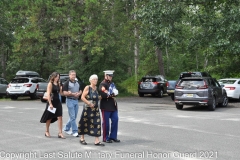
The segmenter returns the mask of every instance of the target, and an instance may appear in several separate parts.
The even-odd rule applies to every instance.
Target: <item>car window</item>
[[[181,80],[179,84],[179,86],[192,86],[197,87],[205,85],[204,84],[203,80],[201,79],[193,79],[195,80],[189,79],[183,79],[185,80]]]
[[[221,87],[221,86],[216,79],[213,80],[215,84],[215,86],[220,87]]]
[[[144,78],[143,77],[142,82],[156,82],[156,78]]]
[[[213,79],[209,79],[210,85],[211,86],[217,87],[215,86],[217,86]]]
[[[201,77],[201,74],[197,73],[181,73],[179,79],[181,79],[187,77]]]
[[[11,83],[28,83],[29,81],[29,79],[27,78],[21,78],[19,79],[12,79]]]
[[[235,80],[219,80],[221,83],[226,84],[233,84],[237,81]]]
[[[38,79],[38,82],[48,82],[46,80],[42,79]]]
[[[38,83],[38,80],[36,79],[32,79],[31,82],[34,83]]]
[[[7,84],[9,83],[5,80],[2,80],[2,84]]]

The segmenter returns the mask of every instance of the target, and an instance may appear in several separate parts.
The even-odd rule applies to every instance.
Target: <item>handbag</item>
[[[44,92],[43,98],[44,100],[48,100],[47,93],[48,92]],[[53,100],[53,94],[52,93],[50,94],[51,100]]]
[[[92,97],[92,93],[91,90],[92,90],[90,86],[89,87],[89,93],[88,93],[90,97],[90,100],[87,101],[90,103],[86,104],[85,102],[83,105],[84,108],[89,107],[91,107],[87,104],[91,103],[93,103]]]

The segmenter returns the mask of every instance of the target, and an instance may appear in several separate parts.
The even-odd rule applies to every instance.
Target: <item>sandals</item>
[[[51,137],[48,131],[45,132],[45,137],[50,138]]]
[[[106,146],[100,142],[99,142],[94,145],[98,146]]]
[[[60,134],[59,132],[58,137],[58,138],[65,139],[66,139],[61,132]]]
[[[82,141],[80,138],[80,143],[83,145],[87,145],[86,141],[83,139]]]

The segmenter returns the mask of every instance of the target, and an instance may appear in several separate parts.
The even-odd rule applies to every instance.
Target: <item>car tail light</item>
[[[178,89],[183,89],[183,86],[179,86],[177,84],[175,88]]]
[[[168,81],[166,85],[167,85],[168,88],[169,86],[169,82]]]
[[[200,89],[207,89],[208,88],[208,84],[207,86],[205,79],[204,81],[204,85],[197,88]]]
[[[36,88],[38,91],[39,85],[39,84],[37,84]]]
[[[10,83],[7,87],[7,88],[11,87]]]
[[[231,90],[235,90],[235,87],[226,87],[224,88],[229,88]]]
[[[154,82],[152,83],[157,85],[158,83],[159,82]]]
[[[24,84],[24,86],[29,87],[33,86],[31,85],[33,84]]]
[[[139,86],[142,82],[138,82]]]

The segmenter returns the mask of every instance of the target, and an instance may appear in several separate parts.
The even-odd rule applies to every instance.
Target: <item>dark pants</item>
[[[107,111],[101,110],[102,114],[102,120],[103,118],[102,122],[103,136],[103,141],[109,140],[112,139],[117,139],[118,125],[118,111]],[[110,127],[109,120],[110,118],[111,120],[111,127]],[[110,129],[111,128],[111,132],[109,132],[109,127]]]

